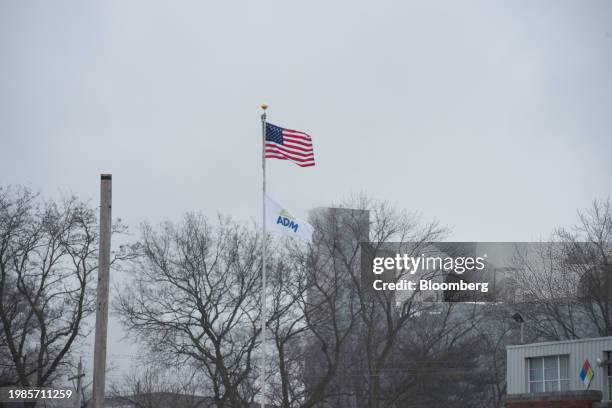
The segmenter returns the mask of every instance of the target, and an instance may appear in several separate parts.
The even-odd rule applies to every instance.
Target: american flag
[[[283,160],[290,160],[302,167],[315,166],[313,147],[311,137],[305,133],[280,127],[266,122],[265,151],[265,158],[275,158]]]

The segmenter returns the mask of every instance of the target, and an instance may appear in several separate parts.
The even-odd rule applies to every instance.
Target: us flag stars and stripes
[[[313,147],[311,137],[305,133],[280,127],[266,122],[265,149],[265,158],[273,158],[292,161],[302,167],[315,166]]]

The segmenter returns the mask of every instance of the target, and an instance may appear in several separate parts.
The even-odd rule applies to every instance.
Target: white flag
[[[312,237],[313,229],[311,225],[294,217],[285,209],[266,195],[265,197],[266,203],[266,227],[271,231],[276,232],[282,235],[289,236],[299,240],[310,241]]]

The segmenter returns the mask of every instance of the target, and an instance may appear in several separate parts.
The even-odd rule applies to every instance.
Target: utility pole
[[[75,408],[81,408],[82,388],[82,379],[85,375],[83,372],[82,362],[82,358],[80,358],[78,364],[77,375],[69,378],[68,380],[75,380],[76,378],[77,384],[76,389]]]
[[[111,174],[101,174],[101,181],[100,229],[99,248],[99,258],[97,292],[96,326],[95,331],[92,408],[103,408],[104,401],[107,337],[108,315],[109,282],[110,260],[111,224],[112,188],[112,178]]]

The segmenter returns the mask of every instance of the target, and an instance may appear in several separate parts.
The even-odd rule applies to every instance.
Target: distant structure
[[[340,292],[337,296],[342,301],[335,315],[341,326],[343,320],[347,325],[352,317],[351,308],[355,298],[355,291],[360,289],[361,301],[375,295],[372,284],[375,279],[381,279],[385,282],[396,282],[400,279],[419,279],[419,275],[402,276],[400,271],[390,270],[378,275],[372,274],[372,256],[394,256],[399,253],[406,253],[413,256],[472,257],[486,253],[486,270],[481,273],[472,272],[459,275],[444,271],[435,271],[426,277],[436,282],[450,282],[459,279],[470,282],[488,282],[491,292],[466,295],[449,291],[420,291],[416,293],[405,291],[378,291],[376,295],[385,297],[400,310],[400,306],[411,296],[413,302],[434,302],[438,303],[455,302],[494,302],[510,300],[514,295],[512,282],[513,270],[508,266],[509,246],[505,251],[497,245],[486,247],[477,243],[370,243],[370,211],[342,208],[318,208],[311,211],[309,218],[315,230],[313,244],[319,256],[316,272],[318,281],[325,282],[325,278],[335,282]],[[337,372],[342,374],[337,376],[328,387],[330,397],[321,406],[357,407],[357,402],[366,398],[363,382],[363,373],[367,372],[365,360],[354,358],[364,352],[365,327],[361,319],[357,317],[343,347]],[[307,347],[304,369],[304,380],[306,393],[313,391],[326,368],[325,354],[314,339],[306,339]],[[320,290],[310,288],[307,297],[311,305],[323,300]],[[327,343],[334,344],[334,332],[330,331]],[[464,318],[460,307],[454,319]],[[378,302],[371,302],[374,308],[378,307]],[[350,269],[345,265],[350,258]],[[381,318],[385,317],[381,309]]]
[[[334,278],[339,292],[336,296],[340,301],[337,310],[333,311],[339,320],[339,326],[348,325],[351,317],[351,300],[354,295],[354,284],[352,274],[360,270],[361,251],[359,243],[369,241],[369,211],[339,208],[317,208],[310,212],[309,219],[315,230],[313,245],[317,247],[320,257],[316,272],[324,274],[330,279]],[[342,374],[337,376],[328,388],[344,391],[331,394],[337,394],[320,406],[356,407],[359,391],[363,388],[358,375],[363,368],[354,364],[353,352],[359,350],[360,330],[358,323],[352,329],[347,337],[337,372]],[[325,370],[325,357],[323,351],[314,347],[312,342],[308,343],[304,369],[304,381],[307,392],[314,389],[321,375]],[[321,292],[310,288],[307,294],[311,306],[323,300]],[[348,270],[345,264],[339,260],[344,256],[352,257],[354,263],[352,270]],[[334,333],[330,331],[325,343],[334,344]]]
[[[507,389],[506,408],[560,408],[564,407],[589,408],[612,407],[612,337],[596,338],[528,344],[507,347]]]

